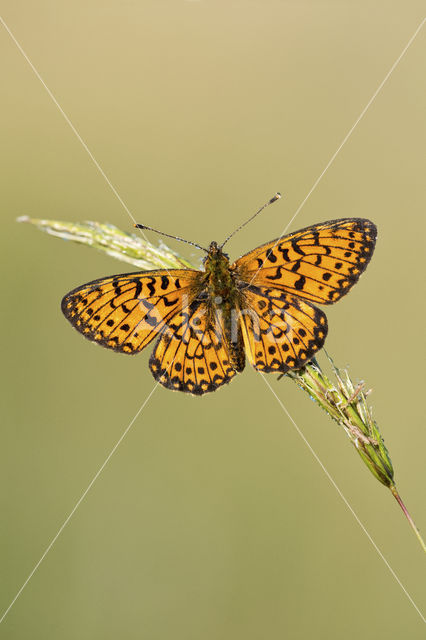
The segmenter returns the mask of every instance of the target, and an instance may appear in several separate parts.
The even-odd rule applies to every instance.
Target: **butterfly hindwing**
[[[62,311],[72,325],[86,337],[104,346],[123,353],[132,354],[139,352],[161,331],[168,319],[190,304],[199,291],[200,272],[193,270],[164,270],[117,275],[93,281],[70,292],[62,299]]]
[[[264,372],[278,372],[285,373],[290,369],[303,367],[323,345],[327,334],[327,320],[325,314],[312,304],[297,297],[274,288],[258,287],[252,285],[245,290],[245,308],[241,310],[241,321],[247,357],[253,366],[258,370]]]
[[[306,300],[322,304],[330,304],[335,302],[348,292],[357,281],[369,262],[373,253],[377,232],[375,225],[367,219],[350,218],[320,223],[270,242],[239,258],[232,267],[244,282],[251,284],[278,288]]]
[[[196,395],[201,395],[207,392],[215,391],[219,387],[229,382],[238,372],[231,363],[230,347],[226,338],[216,317],[216,310],[210,311],[206,303],[196,299],[185,311],[179,312],[169,322],[160,337],[150,358],[150,368],[155,379],[167,388],[187,392]]]

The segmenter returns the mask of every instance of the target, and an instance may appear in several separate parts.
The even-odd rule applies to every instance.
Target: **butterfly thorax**
[[[209,250],[204,262],[208,292],[208,296],[215,305],[221,307],[229,305],[234,306],[237,302],[238,290],[236,284],[234,275],[230,268],[229,258],[214,241],[209,245]]]

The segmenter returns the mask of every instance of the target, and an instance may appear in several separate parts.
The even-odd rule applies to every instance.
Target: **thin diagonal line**
[[[362,522],[338,486],[301,430],[267,379],[264,374],[261,374],[264,381],[295,428],[297,432],[335,489],[369,540],[380,557],[386,565],[390,572],[405,594],[421,618],[424,623],[426,623],[426,619],[391,566]]]
[[[157,383],[152,390],[95,475],[56,534],[16,595],[0,619],[0,623],[2,622],[31,579],[82,502],[138,417],[156,389],[159,383]],[[80,135],[42,78],[9,28],[0,15],[0,21],[31,68],[40,81],[68,124],[115,195],[132,220],[136,222],[132,214]],[[341,491],[303,434],[264,376],[265,383],[266,383],[306,444],[341,497],[400,586],[424,622],[425,619],[409,594],[354,511]],[[283,234],[295,218],[330,166],[339,152],[354,130],[409,47],[422,27],[426,19],[424,19],[370,100],[315,183],[283,231]]]
[[[332,156],[322,172],[314,183],[310,190],[295,212],[294,214],[284,229],[281,235],[285,233],[300,211],[325,174],[334,161],[338,154],[352,134],[355,129],[370,107],[393,72],[422,28],[426,18],[424,18],[411,37],[407,44],[393,64],[384,78],[348,132],[335,152]]]
[[[49,552],[98,478],[121,443],[144,408],[158,386],[160,382],[157,382],[117,442],[114,446],[69,514],[49,544],[21,587],[3,614],[0,619],[1,624]],[[0,15],[0,22],[3,26],[35,74],[75,135],[110,188],[131,219],[136,225],[136,221],[129,209],[101,167],[85,142],[37,70],[12,32]],[[139,229],[142,236],[148,242],[146,235]]]
[[[334,161],[337,156],[352,134],[357,126],[364,116],[403,57],[413,42],[426,21],[425,17],[419,25],[398,57],[395,61],[374,93],[348,132],[345,136],[337,149],[332,156],[319,176],[316,180],[303,200],[300,204],[271,249],[275,248],[304,205],[318,185]],[[261,267],[259,267],[250,281],[250,285],[257,275]]]
[[[87,487],[49,544],[21,587],[3,614],[0,618],[0,624],[1,624],[39,567],[67,525],[106,466],[135,422],[161,382],[158,380],[120,437],[98,470],[95,474]],[[170,363],[165,370],[166,374],[172,368],[177,354],[175,354]]]
[[[102,472],[117,449],[150,399],[160,383],[157,382],[145,400],[141,405],[139,409],[108,455],[71,511],[55,535],[34,567],[17,593],[3,614],[0,619],[1,624],[31,579],[34,575],[49,552],[73,516]]]
[[[115,196],[125,210],[132,221],[136,224],[136,221],[133,215],[108,177],[100,165],[84,140],[54,95],[47,85],[38,71],[10,29],[1,16],[0,17],[0,22],[3,26],[26,61],[42,85],[81,144],[99,172],[105,180]],[[140,230],[142,237],[148,242],[146,235]]]

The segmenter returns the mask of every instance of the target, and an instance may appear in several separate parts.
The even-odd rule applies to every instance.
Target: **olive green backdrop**
[[[422,638],[425,629],[420,617],[260,377],[249,368],[229,386],[199,399],[157,388],[128,434],[1,625],[0,638],[17,639],[257,640],[267,638]],[[134,0],[84,2],[3,0],[1,14],[137,220],[203,244],[222,239],[278,189],[286,196],[232,240],[228,248],[232,258],[280,234],[422,20],[422,2],[334,2]],[[67,291],[89,280],[129,269],[126,265],[16,223],[16,216],[108,221],[130,230],[132,221],[5,30],[0,27],[1,103],[2,336],[1,539],[1,611],[10,602],[153,387],[147,352],[131,359],[89,344],[61,316],[60,300]],[[346,216],[370,217],[380,232],[374,259],[354,291],[328,311],[330,330],[327,347],[337,362],[374,389],[371,402],[394,463],[398,487],[420,528],[426,529],[424,486],[424,291],[424,62],[426,30],[422,30],[291,226],[293,230],[319,221]],[[391,494],[369,474],[343,434],[289,379],[270,382],[419,607],[425,608],[424,559],[420,548]],[[188,258],[200,260],[199,251],[179,246]]]

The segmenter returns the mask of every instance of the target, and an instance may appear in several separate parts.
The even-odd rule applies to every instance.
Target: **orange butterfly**
[[[216,390],[245,368],[245,355],[254,368],[262,372],[283,373],[306,364],[323,345],[327,334],[327,318],[313,303],[328,304],[336,302],[351,289],[368,265],[375,247],[376,226],[368,219],[348,218],[320,223],[279,238],[257,248],[230,264],[228,256],[216,242],[211,242],[204,261],[204,270],[180,269],[146,271],[112,276],[93,281],[71,291],[62,299],[62,311],[71,324],[87,338],[115,351],[130,354],[138,353],[158,335],[158,340],[149,362],[154,378],[167,388],[199,395]],[[278,193],[267,204],[279,199]]]

